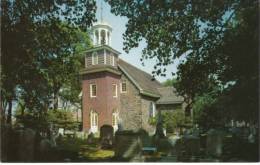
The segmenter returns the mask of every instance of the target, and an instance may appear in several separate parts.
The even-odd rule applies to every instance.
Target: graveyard
[[[259,162],[259,74],[259,0],[237,0],[225,1],[221,0],[191,1],[168,0],[164,1],[155,0],[143,1],[101,0],[4,0],[1,4],[1,25],[0,106],[0,160],[5,163],[27,163],[74,162],[78,163],[97,162],[212,162]]]
[[[112,129],[105,125],[101,130],[100,135],[94,134],[80,134],[75,132],[72,134],[56,136],[52,141],[41,137],[31,129],[17,130],[13,132],[3,132],[4,135],[11,134],[12,138],[6,139],[5,143],[10,145],[6,148],[3,148],[6,153],[13,153],[2,158],[9,162],[253,162],[258,160],[258,139],[254,139],[254,141],[248,141],[246,133],[246,129],[242,130],[244,135],[238,134],[238,130],[234,130],[230,131],[221,129],[212,129],[206,133],[200,133],[198,128],[184,131],[184,133],[179,135],[171,134],[158,136],[158,135],[149,136],[146,131],[142,130],[137,132],[129,131],[118,131],[114,133]]]

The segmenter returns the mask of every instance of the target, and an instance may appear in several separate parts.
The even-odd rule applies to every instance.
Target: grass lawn
[[[109,161],[114,155],[114,151],[112,150],[107,150],[101,149],[101,148],[98,142],[98,139],[94,139],[96,140],[91,144],[88,144],[86,139],[72,138],[63,138],[57,143],[58,145],[58,150],[63,153],[62,154],[61,158],[64,160],[66,159],[70,159],[68,160],[74,162],[100,161]]]

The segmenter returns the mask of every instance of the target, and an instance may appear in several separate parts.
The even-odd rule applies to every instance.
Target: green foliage
[[[79,123],[77,123],[74,121],[72,112],[67,111],[63,110],[49,110],[46,114],[39,116],[41,115],[36,115],[32,113],[28,112],[25,112],[25,114],[21,115],[21,111],[20,113],[18,109],[15,116],[17,120],[16,123],[16,125],[22,124],[23,126],[27,128],[31,128],[37,130],[41,132],[48,132],[50,128],[51,125],[53,124],[55,128],[62,128],[70,130],[77,130],[79,126]]]
[[[191,121],[189,117],[186,117],[184,111],[180,108],[173,111],[166,111],[161,113],[162,120],[163,124],[163,126],[167,131],[168,132],[172,132],[176,129],[182,127],[189,127],[191,123],[190,123]],[[156,124],[158,120],[158,115],[157,113],[156,117],[152,118],[149,120],[150,124],[155,125],[157,125]]]
[[[52,110],[48,111],[48,122],[51,123],[55,124],[56,127],[61,128],[67,129],[70,130],[77,130],[79,125],[79,123],[77,123],[74,121],[72,112],[63,110]]]
[[[127,53],[131,49],[137,47],[141,40],[146,40],[147,45],[143,50],[143,55],[142,59],[154,58],[158,61],[156,65],[154,74],[160,75],[165,72],[164,66],[173,62],[177,58],[183,56],[184,53],[192,51],[197,56],[203,57],[203,56],[209,49],[213,48],[218,41],[220,41],[222,35],[230,21],[237,12],[254,5],[257,6],[257,1],[229,1],[227,2],[215,0],[211,1],[180,1],[176,0],[170,1],[151,1],[149,2],[145,1],[123,2],[119,0],[106,0],[111,6],[111,10],[114,14],[127,17],[128,21],[126,26],[127,28],[124,34],[124,49]]]
[[[1,17],[2,25],[1,29],[2,39],[1,45],[2,55],[1,75],[2,73],[1,86],[1,101],[5,112],[6,105],[14,100],[21,100],[27,110],[37,113],[44,113],[49,108],[51,99],[57,100],[58,93],[64,84],[69,84],[76,75],[78,64],[77,55],[82,48],[76,43],[82,43],[82,38],[86,39],[86,34],[82,35],[92,23],[95,19],[95,14],[96,8],[94,0],[87,1],[83,0],[73,1],[44,1],[32,0],[28,1],[10,0],[6,0],[1,3]],[[10,110],[8,116],[11,116],[12,107],[8,106]],[[89,41],[81,46],[89,45]]]
[[[176,129],[182,127],[184,127],[188,125],[189,124],[189,120],[186,116],[185,118],[185,114],[182,109],[178,109],[173,112],[168,112],[162,113],[163,123],[165,129],[166,127],[167,132],[173,132],[175,128]]]
[[[187,104],[187,110],[192,109],[193,103],[197,109],[202,109],[208,112],[204,116],[207,123],[209,118],[218,125],[220,119],[228,119],[243,120],[257,123],[258,101],[258,79],[259,75],[258,70],[258,41],[259,37],[258,26],[258,1],[254,0],[250,1],[235,0],[227,1],[179,1],[175,0],[171,1],[145,1],[123,2],[116,0],[111,1],[107,0],[111,7],[111,11],[117,15],[126,16],[128,19],[127,28],[124,37],[124,48],[127,52],[131,49],[137,47],[141,40],[145,40],[147,44],[143,51],[142,60],[155,58],[157,63],[154,67],[154,75],[163,75],[165,71],[165,66],[172,63],[175,59],[182,58],[181,62],[178,66],[177,79],[175,86],[179,94],[183,96]],[[217,102],[213,104],[210,99],[202,101],[207,103],[200,103],[202,98],[213,91],[217,91],[217,95],[213,97]],[[202,104],[200,108],[198,104]]]
[[[154,125],[155,126],[157,122],[158,116],[154,116],[156,117],[151,117],[148,119],[148,123],[151,125]]]
[[[207,93],[202,96],[197,96],[194,101],[193,108],[193,120],[194,124],[198,124],[202,129],[207,130],[211,128],[215,128],[221,126],[222,126],[226,123],[222,120],[224,120],[224,118],[221,118],[221,113],[223,113],[223,106],[222,109],[216,109],[215,105],[217,105],[217,97],[216,93],[212,93],[214,92],[210,93]],[[221,105],[222,104],[218,105],[221,106]]]
[[[176,79],[174,78],[172,79],[168,79],[164,82],[163,83],[162,82],[163,86],[174,86],[176,83]]]

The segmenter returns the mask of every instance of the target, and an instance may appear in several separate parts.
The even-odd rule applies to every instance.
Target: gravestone
[[[174,135],[176,136],[171,136],[169,137],[169,141],[171,145],[171,151],[170,155],[172,156],[176,156],[177,157],[181,155],[181,138],[182,137],[178,136]]]
[[[184,140],[185,150],[188,155],[193,156],[198,156],[200,152],[200,138],[198,136],[190,135],[189,136],[185,136],[183,140]]]
[[[142,144],[141,140],[140,133],[131,131],[124,130],[126,131],[117,131],[115,135],[115,157],[119,159],[122,159],[130,161],[142,161],[141,152],[142,154]]]
[[[94,134],[92,132],[88,135],[87,139],[87,143],[90,144],[94,143]]]
[[[17,131],[18,139],[17,146],[18,144],[18,157],[19,161],[26,162],[30,162],[34,161],[35,138],[36,132],[31,129],[28,128],[24,130],[19,130]]]
[[[206,150],[207,154],[219,157],[220,156],[222,155],[223,140],[224,136],[224,132],[219,130],[212,129],[207,132],[206,145]]]
[[[58,134],[62,135],[63,137],[64,133],[64,128],[59,128],[58,130]]]
[[[45,138],[46,139],[42,139],[39,145],[39,154],[41,155],[40,157],[40,161],[45,161],[49,159],[51,148],[51,144],[50,140],[49,140]]]
[[[113,140],[113,127],[109,125],[103,125],[100,129],[100,136],[101,148],[104,149],[108,149],[112,148]]]

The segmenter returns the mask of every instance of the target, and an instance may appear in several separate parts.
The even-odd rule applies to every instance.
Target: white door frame
[[[98,113],[94,111],[91,111],[90,114],[90,132],[95,133],[99,132],[98,131]]]

